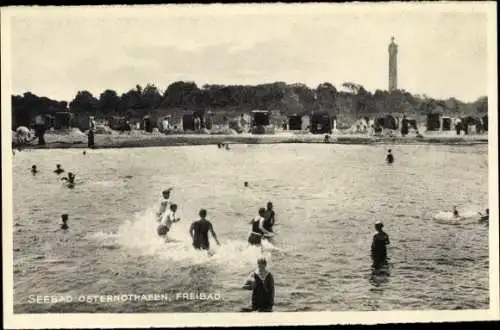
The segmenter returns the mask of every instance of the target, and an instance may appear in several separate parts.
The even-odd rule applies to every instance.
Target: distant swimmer
[[[275,288],[273,275],[266,269],[267,263],[266,259],[260,257],[257,261],[258,269],[252,272],[246,280],[243,286],[243,289],[252,290],[252,298],[251,309],[248,311],[265,312],[272,312],[274,304],[275,292]]]
[[[171,192],[173,188],[171,187],[162,192],[162,198],[160,202],[159,208],[156,214],[158,223],[160,221],[161,221],[162,216],[165,212],[169,210],[171,202],[170,201]]]
[[[34,175],[38,173],[39,172],[36,165],[32,165],[31,169],[31,173]]]
[[[244,182],[244,187],[248,187],[249,185],[247,181]]]
[[[67,225],[68,219],[68,214],[62,214],[61,217],[62,221],[61,228],[63,230],[68,230],[69,228],[68,223]]]
[[[453,215],[455,218],[459,218],[459,213],[456,206],[454,206],[453,209]]]
[[[60,167],[62,166],[59,164],[57,164],[56,166],[56,170],[55,168],[54,173],[59,174],[60,174],[66,171]]]
[[[217,244],[220,245],[215,232],[212,225],[210,221],[206,220],[207,212],[204,208],[199,211],[200,220],[193,222],[190,228],[189,232],[193,240],[193,248],[200,250],[210,250],[209,238],[208,234],[210,231]]]
[[[249,244],[255,246],[261,246],[263,236],[264,237],[269,237],[273,235],[273,233],[269,231],[264,228],[264,224],[266,213],[266,208],[259,208],[259,215],[254,218],[250,221],[251,227],[251,231],[248,240]]]
[[[230,150],[229,144],[225,144],[225,148],[226,150]]]
[[[170,210],[164,212],[157,230],[158,235],[161,237],[167,238],[167,235],[171,228],[172,224],[181,221],[179,220],[181,219],[176,217],[177,205],[175,204],[171,204],[170,206]]]
[[[68,176],[66,177],[61,178],[62,181],[66,181],[68,185],[74,185],[75,183],[75,174],[71,173],[73,172],[68,172]]]
[[[387,163],[392,164],[394,161],[394,157],[392,153],[392,151],[393,150],[389,149],[386,158]]]
[[[489,220],[489,209],[488,207],[485,211],[485,214],[483,214],[480,212],[478,212],[481,217],[479,220],[479,222],[488,222]]]
[[[383,225],[379,220],[375,224],[376,233],[373,237],[371,248],[371,255],[373,263],[373,268],[379,268],[387,264],[387,247],[390,243],[388,235],[382,230]]]
[[[83,151],[82,154],[85,155],[86,155],[86,151]]]

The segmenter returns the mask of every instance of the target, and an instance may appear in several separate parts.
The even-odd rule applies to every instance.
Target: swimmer
[[[75,176],[72,172],[68,172],[68,177],[64,177],[60,179],[63,181],[66,181],[69,185],[73,185],[75,184],[74,179],[75,181]]]
[[[254,218],[250,221],[251,227],[251,231],[248,240],[249,244],[255,246],[261,246],[263,236],[264,237],[269,237],[274,234],[265,229],[263,225],[265,220],[266,212],[266,208],[259,208],[259,215]]]
[[[260,258],[256,261],[258,266],[257,270],[252,272],[246,280],[243,286],[243,289],[252,290],[252,306],[250,311],[265,312],[272,312],[274,302],[275,292],[274,279],[272,274],[266,269],[267,263],[266,258]]]
[[[61,217],[62,221],[61,228],[62,230],[66,230],[70,228],[69,227],[67,224],[68,218],[68,214],[62,214]]]
[[[37,167],[36,165],[32,165],[31,172],[33,175],[37,174],[39,171],[38,172]]]
[[[85,155],[86,155],[86,151],[83,151],[82,154]]]
[[[164,213],[161,219],[160,224],[157,229],[157,232],[159,236],[165,238],[166,241],[167,239],[167,234],[170,230],[172,224],[180,221],[180,218],[176,218],[177,205],[175,204],[171,204],[170,206],[170,210],[165,212]]]
[[[244,183],[244,187],[248,187],[248,183],[246,180]]]
[[[64,169],[62,169],[60,164],[57,164],[56,166],[56,170],[55,168],[54,173],[59,174],[63,173],[64,171]]]
[[[373,268],[379,268],[382,266],[387,264],[387,247],[390,243],[388,235],[382,230],[383,225],[379,220],[375,224],[376,233],[373,237],[371,248],[371,255],[373,263]]]
[[[394,157],[392,153],[392,151],[393,150],[389,149],[386,158],[387,163],[392,164],[394,161]]]
[[[173,188],[171,187],[162,192],[162,198],[160,202],[159,208],[156,214],[157,218],[157,221],[160,222],[163,214],[168,210],[169,210],[171,202],[170,201],[170,194]]]
[[[218,245],[220,245],[215,232],[212,225],[210,221],[206,220],[207,212],[204,208],[199,211],[200,220],[193,222],[189,230],[189,232],[193,240],[193,247],[198,250],[209,250],[210,248],[208,232],[210,231],[215,240]]]
[[[487,208],[484,215],[480,212],[478,212],[481,217],[479,220],[479,222],[485,222],[489,221],[489,208]]]
[[[456,206],[454,206],[453,209],[453,215],[456,219],[457,218],[459,217],[459,213]]]
[[[268,202],[265,216],[265,219],[263,223],[263,226],[268,232],[273,233],[273,227],[275,223],[275,211],[273,210],[273,206],[272,202]],[[269,240],[272,244],[272,240],[271,236]]]

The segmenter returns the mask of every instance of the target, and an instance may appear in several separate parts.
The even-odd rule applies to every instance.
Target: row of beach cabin
[[[296,114],[285,116],[278,113],[266,110],[255,110],[232,118],[228,118],[220,114],[209,112],[205,113],[201,112],[180,110],[175,112],[171,112],[167,115],[148,115],[140,119],[128,119],[124,117],[115,117],[107,118],[106,123],[110,129],[123,131],[137,129],[152,132],[156,130],[163,132],[168,130],[189,131],[194,131],[202,129],[211,129],[215,126],[224,126],[237,129],[239,127],[254,133],[266,133],[263,128],[271,126],[280,129],[294,131],[309,131],[314,134],[326,134],[334,132],[339,128],[348,128],[344,125],[339,125],[337,117],[326,112],[317,112],[310,114]],[[488,115],[477,117],[472,116],[456,117],[447,116],[440,113],[430,113],[424,118],[414,118],[401,115],[397,116],[389,115],[373,117],[362,117],[349,127],[362,134],[368,127],[395,130],[401,129],[403,121],[411,128],[418,129],[424,125],[426,131],[450,131],[458,129],[468,132],[468,127],[472,125],[478,127],[477,131],[488,131]],[[89,126],[89,118],[85,116],[76,117],[68,112],[61,112],[44,117],[48,127],[56,129],[76,127],[86,131]],[[36,120],[40,121],[39,115]]]

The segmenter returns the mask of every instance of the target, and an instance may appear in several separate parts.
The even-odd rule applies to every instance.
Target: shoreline
[[[488,144],[488,135],[450,136],[432,135],[421,138],[413,137],[380,137],[357,135],[330,135],[330,142],[324,142],[324,134],[312,135],[308,134],[300,135],[252,135],[248,134],[232,135],[216,135],[198,134],[176,135],[146,135],[118,134],[116,135],[95,135],[95,149],[108,149],[154,147],[190,146],[205,145],[215,145],[219,143],[234,144],[295,144],[299,143],[312,144],[333,144],[356,145],[396,145],[413,144],[422,145],[426,144],[449,145],[462,145],[466,146],[482,144]],[[22,148],[31,149],[88,149],[86,136],[78,138],[67,136],[46,135],[46,145],[41,146],[34,144],[29,145]]]

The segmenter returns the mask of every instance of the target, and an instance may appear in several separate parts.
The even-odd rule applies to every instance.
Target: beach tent
[[[427,116],[426,124],[427,128],[427,131],[438,131],[440,128],[440,119],[441,115],[438,113],[428,113]]]
[[[331,133],[333,128],[333,120],[331,116],[326,112],[317,112],[313,114],[312,113],[311,120],[310,129],[312,134],[318,134]]]

